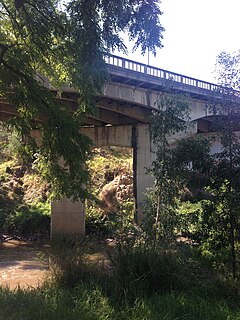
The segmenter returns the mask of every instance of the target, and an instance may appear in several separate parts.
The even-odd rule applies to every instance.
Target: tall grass
[[[102,251],[103,250],[100,244],[96,241],[74,242],[65,240],[67,241],[61,241],[57,243],[53,243],[51,247],[50,260],[50,269],[53,283],[65,287],[72,288],[84,282],[97,282],[101,279],[103,279],[106,275],[105,261],[106,257]]]
[[[22,290],[10,291],[6,289],[0,289],[0,320],[61,320],[106,320],[189,320],[240,320],[240,312],[239,308],[234,309],[229,307],[226,301],[213,297],[209,298],[190,291],[188,293],[178,292],[159,294],[146,298],[137,299],[132,303],[127,303],[121,307],[106,295],[105,291],[98,285],[82,284],[72,289],[60,288],[55,286],[45,287],[33,290]]]
[[[211,272],[207,274],[190,250],[180,250],[176,247],[165,249],[145,243],[132,241],[130,236],[130,241],[119,244],[110,249],[111,261],[107,260],[106,246],[95,242],[74,243],[70,242],[54,247],[51,256],[51,265],[53,278],[37,289],[22,290],[18,288],[14,292],[0,287],[0,320],[116,320],[240,320],[240,299],[228,290],[218,285],[212,277]]]
[[[177,283],[178,281],[177,277],[178,271],[178,262],[174,253],[158,247],[154,247],[143,242],[143,243],[132,245],[128,245],[118,244],[114,253],[110,254],[110,257],[113,269],[113,282],[117,289],[118,293],[121,297],[128,296],[135,298],[152,294],[158,292],[170,292]]]

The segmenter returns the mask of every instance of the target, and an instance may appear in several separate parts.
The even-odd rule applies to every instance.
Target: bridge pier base
[[[60,240],[67,239],[81,238],[85,236],[85,203],[80,201],[74,202],[70,199],[63,199],[58,201],[53,201],[51,204],[51,240],[56,241]]]

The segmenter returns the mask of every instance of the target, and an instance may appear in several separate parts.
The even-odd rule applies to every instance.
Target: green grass
[[[32,290],[20,290],[10,291],[7,289],[0,289],[0,320],[25,320],[29,319],[38,320],[55,320],[93,320],[97,319],[128,320],[210,320],[236,320],[240,319],[240,309],[236,306],[232,306],[227,300],[214,295],[210,296],[193,290],[186,292],[177,292],[158,294],[148,298],[137,299],[130,304],[127,300],[123,305],[119,305],[117,301],[108,296],[103,288],[98,284],[82,284],[73,289],[65,289],[54,286],[48,286]]]
[[[159,258],[155,259],[160,275],[155,275],[156,280],[161,274],[173,273],[175,283],[170,287],[162,285],[162,278],[158,288],[151,285],[153,290],[147,290],[147,278],[142,278],[142,286],[139,275],[150,273],[148,266],[154,267],[153,260],[148,251],[133,252],[133,256],[126,255],[122,256],[124,266],[117,269],[118,276],[122,275],[127,281],[127,286],[122,287],[115,274],[114,267],[106,272],[102,264],[96,263],[106,258],[106,247],[101,243],[95,242],[65,245],[52,249],[50,260],[53,268],[52,272],[53,278],[37,289],[18,289],[11,291],[0,287],[0,320],[105,320],[233,320],[240,320],[240,296],[236,295],[230,286],[224,285],[212,274],[212,270],[205,269],[189,250],[184,251],[184,256],[177,265],[178,269],[169,270],[169,261],[165,255],[160,254]],[[143,263],[143,257],[148,258],[147,265]],[[173,253],[178,259],[178,254],[175,249]],[[130,263],[127,270],[125,266]],[[125,271],[124,275],[119,271]],[[141,268],[136,266],[142,264]]]

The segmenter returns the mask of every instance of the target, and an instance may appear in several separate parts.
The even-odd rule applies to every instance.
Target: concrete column
[[[141,220],[141,218],[144,214],[144,208],[146,197],[146,188],[153,186],[154,182],[154,177],[146,173],[146,169],[150,168],[155,156],[152,150],[149,131],[149,125],[140,124],[133,128],[132,138],[133,154],[134,185],[135,207],[136,209],[135,220],[138,224]]]
[[[79,202],[81,201],[74,202],[70,199],[63,199],[59,201],[53,201],[51,204],[51,240],[66,238],[85,237],[85,206],[84,202]]]

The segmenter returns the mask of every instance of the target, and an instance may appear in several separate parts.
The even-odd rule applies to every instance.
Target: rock
[[[117,203],[120,203],[125,200],[131,200],[133,197],[133,177],[129,175],[123,174],[116,176],[112,181],[105,185],[99,195],[100,200],[101,198],[102,204],[102,209],[106,212],[104,213],[109,213],[115,210]]]

